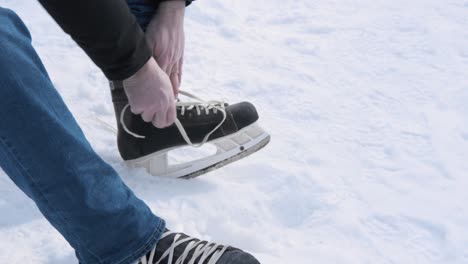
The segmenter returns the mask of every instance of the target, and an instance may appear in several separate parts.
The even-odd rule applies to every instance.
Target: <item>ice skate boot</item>
[[[156,245],[147,255],[140,258],[135,264],[184,264],[188,263],[195,264],[259,264],[261,263],[250,254],[236,248],[200,240],[186,235],[182,233],[176,233],[166,230]]]
[[[257,151],[267,145],[270,139],[270,135],[257,125],[258,115],[254,106],[250,103],[244,102],[231,105],[218,101],[204,101],[188,93],[182,91],[179,93],[189,98],[192,102],[176,102],[177,120],[172,126],[160,130],[150,123],[144,122],[140,116],[132,113],[128,104],[128,100],[123,88],[122,82],[111,82],[111,89],[112,97],[118,125],[118,146],[121,156],[129,165],[146,168],[149,173],[155,176],[162,176],[186,178],[196,177],[245,157]],[[168,164],[168,152],[186,146],[200,146],[207,143],[212,144],[216,147],[216,154],[180,164]]]

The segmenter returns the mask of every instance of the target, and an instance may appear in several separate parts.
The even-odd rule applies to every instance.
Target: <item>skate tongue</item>
[[[193,107],[197,108],[197,112],[200,113],[199,106],[204,107],[207,112],[211,109],[219,110],[223,115],[223,117],[219,124],[212,130],[208,133],[200,143],[196,144],[193,143],[188,136],[186,131],[178,119],[175,120],[175,124],[177,127],[181,135],[188,145],[194,147],[198,147],[202,146],[207,142],[209,138],[214,132],[220,128],[225,121],[227,117],[226,111],[224,107],[224,102],[218,101],[206,101],[188,92],[179,90],[179,93],[190,98],[197,100],[198,102],[193,103],[193,102],[188,103],[182,102],[176,103],[176,106],[182,107],[182,111],[184,111],[185,107]]]

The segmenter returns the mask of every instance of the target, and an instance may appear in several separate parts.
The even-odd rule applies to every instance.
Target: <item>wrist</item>
[[[180,12],[184,13],[185,11],[186,2],[183,0],[173,0],[169,1],[164,1],[160,3],[158,8],[158,12],[173,12],[180,13]]]
[[[127,86],[128,87],[132,87],[139,82],[146,79],[158,69],[159,67],[157,63],[153,57],[151,57],[134,75],[123,81],[124,87],[125,90]]]

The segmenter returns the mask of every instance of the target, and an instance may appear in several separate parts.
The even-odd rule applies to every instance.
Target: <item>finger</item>
[[[169,63],[165,63],[162,68],[164,72],[168,75],[172,74],[171,73],[171,69],[169,65],[167,64]]]
[[[172,88],[174,91],[174,95],[176,98],[179,91],[180,84],[179,79],[179,66],[177,63],[172,66],[172,67],[170,79],[171,79]]]
[[[163,128],[167,127],[167,120],[166,122],[167,112],[167,105],[165,105],[166,107],[163,108],[156,113],[152,121],[153,125],[158,128]]]
[[[167,126],[166,121],[166,112],[162,111],[164,112],[161,112],[157,113],[152,121],[152,124],[156,127],[162,129],[160,128],[165,128]]]
[[[177,113],[176,109],[175,104],[172,104],[169,108],[167,112],[166,122],[167,126],[168,126],[172,125],[175,121],[176,119]]]
[[[180,86],[182,82],[182,75],[183,67],[184,57],[182,53],[182,56],[180,60],[179,59],[178,68],[178,72],[179,84],[179,88],[180,90]]]
[[[135,108],[131,106],[130,105],[130,110],[133,114],[138,115],[142,113],[143,111],[143,109]]]
[[[170,78],[174,94],[174,95],[176,98],[178,93],[179,87],[179,80],[177,71],[177,67],[175,66],[174,66],[171,75],[170,73]]]
[[[161,68],[166,74],[170,75],[171,71],[170,73],[171,68],[170,65],[170,60],[169,56],[165,54],[161,54],[155,58],[158,63],[158,64]]]
[[[146,122],[151,122],[154,118],[156,114],[154,111],[146,111],[141,114],[142,119]]]
[[[178,94],[181,86],[182,70],[183,58],[181,58],[176,65],[177,71],[177,83],[178,83],[177,88],[177,92]]]

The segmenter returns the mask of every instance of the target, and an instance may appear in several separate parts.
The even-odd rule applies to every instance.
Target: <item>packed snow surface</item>
[[[63,33],[35,0],[0,0],[0,5],[14,9],[23,19],[32,32],[33,43],[48,69],[52,79],[97,152],[119,172],[127,184],[159,215],[166,219],[171,229],[241,247],[255,254],[265,264],[360,263],[468,263],[468,0],[258,0],[213,0],[197,1],[188,9],[186,23],[187,42],[183,89],[208,99],[223,99],[230,102],[251,101],[258,107],[262,126],[272,134],[272,141],[265,149],[248,158],[202,177],[189,181],[151,177],[142,169],[128,168],[119,157],[113,132],[100,121],[115,125],[109,91],[105,77],[68,36]],[[1,171],[0,176],[0,263],[76,263],[73,250],[42,216],[31,201]],[[174,159],[183,158],[183,153],[175,153]]]

